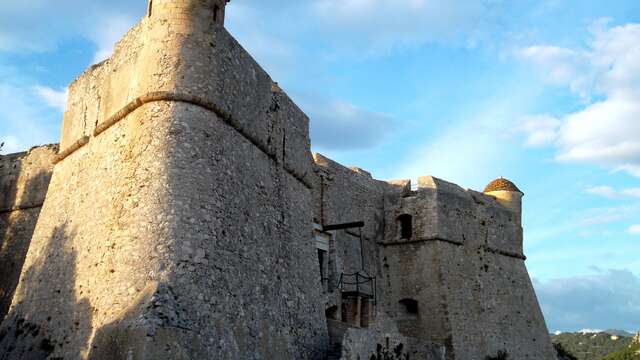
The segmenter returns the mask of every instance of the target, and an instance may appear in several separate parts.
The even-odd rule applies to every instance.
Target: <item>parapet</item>
[[[191,27],[200,25],[201,26],[212,22],[219,25],[224,25],[225,13],[225,8],[229,0],[149,0],[148,7],[148,17],[155,17],[162,20],[171,22],[184,30],[188,31]]]
[[[522,229],[519,222],[519,216],[513,210],[502,205],[494,196],[471,190],[465,189],[453,183],[430,176],[419,177],[417,190],[405,194],[397,205],[389,204],[385,206],[390,212],[387,221],[390,225],[385,239],[394,243],[437,240],[459,245],[466,245],[474,247],[483,247],[522,258]],[[410,239],[406,236],[402,236],[402,216],[412,216],[412,234]]]
[[[58,149],[58,145],[46,145],[33,148],[26,152],[0,156],[0,213],[1,213],[41,206],[44,200],[53,168],[53,160]]]
[[[308,135],[309,119],[282,90],[278,89],[270,77],[226,30],[217,19],[224,14],[225,0],[153,0],[150,4],[150,15],[128,33],[116,46],[112,57],[90,69],[71,85],[68,106],[64,119],[61,141],[61,158],[68,156],[145,104],[164,101],[191,104],[211,111],[273,159],[282,163],[287,171],[310,187],[310,180],[305,178],[313,172]],[[216,6],[222,11],[222,15],[215,15]]]

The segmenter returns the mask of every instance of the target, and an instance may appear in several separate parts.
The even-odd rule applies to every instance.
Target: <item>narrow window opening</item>
[[[410,318],[417,318],[419,309],[418,308],[418,303],[415,299],[403,299],[399,301],[400,307],[400,312],[403,317]]]
[[[412,226],[412,217],[411,215],[403,214],[398,217],[398,223],[400,235],[400,238],[405,239],[411,239],[413,231]]]
[[[213,19],[215,23],[218,23],[220,10],[220,6],[218,5],[214,5],[213,14]]]
[[[328,276],[327,272],[328,268],[328,262],[327,251],[321,249],[317,249],[318,263],[319,263],[320,273],[321,285],[324,292],[326,292],[328,287]]]
[[[149,0],[148,7],[148,17],[151,17],[152,16],[153,6],[153,0]]]

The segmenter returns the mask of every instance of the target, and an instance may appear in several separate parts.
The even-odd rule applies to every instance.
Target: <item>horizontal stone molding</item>
[[[380,242],[381,245],[386,246],[397,246],[407,244],[411,244],[429,242],[435,242],[433,241],[443,242],[451,244],[458,246],[462,246],[465,244],[459,241],[448,239],[437,237],[426,237],[424,238],[410,239],[410,240],[390,242]]]
[[[10,208],[0,209],[0,214],[10,213],[12,212],[24,210],[28,210],[42,207],[42,204],[35,204],[31,205],[20,205],[14,206]]]
[[[389,242],[379,242],[380,245],[385,246],[399,246],[407,244],[412,244],[430,242],[435,241],[448,243],[457,246],[462,246],[466,245],[462,242],[454,240],[436,237],[429,237],[423,238],[403,241]],[[484,245],[480,247],[484,250],[484,251],[499,255],[525,260],[527,259],[526,256],[520,253],[503,250],[494,248],[489,246]]]
[[[253,136],[244,130],[231,114],[223,110],[216,104],[199,96],[184,93],[169,91],[159,91],[145,94],[136,98],[96,127],[93,132],[93,136],[97,136],[104,132],[137,109],[146,104],[154,102],[181,102],[197,106],[214,113],[219,118],[250,142],[257,148],[274,161],[278,162],[277,156],[269,151],[268,147],[263,144]],[[283,162],[283,169],[306,187],[312,189],[311,183],[307,178],[307,174],[300,174]],[[62,160],[81,147],[85,145],[88,141],[88,137],[85,136],[79,140],[67,149],[59,154],[56,163]]]
[[[88,136],[84,136],[75,142],[70,146],[63,150],[54,158],[53,163],[56,164],[63,160],[85,145],[89,142],[89,138]]]
[[[524,260],[528,259],[527,258],[524,254],[498,249],[491,247],[487,246],[483,246],[483,249],[488,252],[496,254],[505,256],[519,259]]]

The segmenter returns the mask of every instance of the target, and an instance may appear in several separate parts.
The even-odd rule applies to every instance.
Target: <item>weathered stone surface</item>
[[[365,329],[349,328],[343,338],[341,359],[348,360],[352,360],[371,359],[372,356],[377,356],[376,359],[385,359],[385,354],[394,358],[399,358],[405,355],[407,359],[422,360],[445,360],[446,352],[444,346],[427,343],[420,339],[406,337],[395,333],[384,333],[371,329]]]
[[[38,356],[34,351],[67,358],[86,357],[107,358],[132,353],[143,358],[192,358],[205,353],[214,358],[320,358],[326,345],[326,326],[319,297],[317,260],[312,240],[311,194],[302,177],[311,170],[307,118],[282,92],[272,93],[272,81],[225,31],[199,15],[200,2],[156,1],[157,9],[119,43],[112,58],[90,70],[73,84],[62,138],[63,148],[83,136],[90,136],[89,142],[58,163],[21,281],[3,331],[16,336],[5,336],[0,347],[9,357]],[[140,295],[161,296],[158,289],[169,289],[176,305],[170,307],[173,317],[155,312]],[[148,104],[127,105],[145,93],[158,91],[199,96],[195,101],[160,97]],[[180,16],[162,16],[172,10],[171,3],[186,11],[183,24]],[[96,127],[118,115],[118,120],[95,132]],[[147,340],[122,340],[138,334],[146,334]],[[50,344],[46,349],[33,350],[34,342]],[[26,333],[21,327],[27,323],[38,334]]]
[[[53,160],[57,151],[57,146],[52,146],[35,147],[28,152],[3,156],[0,156],[0,184],[1,188],[0,197],[0,320],[5,316],[11,302],[38,218],[41,206],[44,200],[53,168]]]
[[[56,145],[48,145],[49,146],[35,147],[27,152],[0,156],[0,212],[5,212],[17,209],[27,208],[41,205],[46,195],[49,182],[53,168],[53,160],[58,148]]]
[[[510,193],[479,193],[433,177],[420,177],[416,191],[408,180],[384,182],[374,179],[365,169],[345,167],[319,154],[310,155],[309,119],[223,27],[225,0],[153,0],[148,15],[117,44],[113,57],[89,69],[71,85],[57,165],[49,182],[55,148],[36,148],[27,155],[0,158],[0,228],[3,232],[0,271],[0,300],[8,304],[21,267],[22,271],[8,315],[0,327],[0,360],[17,358],[114,359],[319,359],[340,347],[344,359],[370,358],[378,344],[392,348],[401,343],[412,359],[478,360],[504,349],[514,359],[553,359],[552,347],[525,265],[522,251],[521,198]],[[363,221],[363,227],[327,231],[326,226]],[[353,285],[350,275],[365,282]]]
[[[481,359],[505,349],[512,357],[520,359],[552,359],[553,351],[545,324],[523,261],[520,224],[511,210],[502,206],[492,197],[473,191],[466,191],[454,185],[432,177],[420,178],[418,190],[402,197],[394,207],[392,199],[397,201],[398,197],[389,196],[386,205],[388,224],[393,224],[394,216],[409,214],[413,217],[413,238],[399,240],[397,228],[388,230],[383,253],[383,282],[386,286],[382,294],[388,318],[395,319],[401,333],[445,344],[449,353],[456,359]],[[416,313],[408,313],[402,303],[406,298],[417,302]]]

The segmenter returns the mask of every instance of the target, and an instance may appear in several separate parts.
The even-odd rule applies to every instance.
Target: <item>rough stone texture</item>
[[[118,45],[114,57],[90,69],[72,85],[61,141],[64,150],[86,135],[91,140],[57,164],[11,310],[1,329],[0,358],[30,357],[171,359],[204,357],[241,359],[320,358],[327,345],[327,331],[320,299],[319,276],[312,239],[311,193],[303,177],[311,171],[307,118],[282,91],[272,91],[272,81],[223,28],[211,22],[210,1],[165,1],[155,0],[152,16],[130,31]],[[147,93],[167,92],[168,96],[146,103],[136,101]]]
[[[40,206],[43,202],[46,195],[49,182],[53,168],[53,160],[58,150],[57,145],[49,145],[33,148],[27,152],[0,156],[0,212],[5,212],[17,209],[21,209]]]
[[[482,359],[504,349],[515,359],[553,359],[553,352],[545,324],[523,261],[522,246],[522,229],[519,222],[519,213],[492,196],[466,189],[433,177],[421,177],[417,191],[412,191],[409,180],[401,180],[384,183],[373,179],[366,172],[356,168],[347,168],[315,153],[318,178],[314,183],[315,220],[325,225],[363,220],[365,239],[363,253],[368,273],[377,275],[377,316],[371,326],[389,334],[392,341],[399,341],[399,337],[422,340],[424,344],[443,344],[448,359]],[[335,254],[330,254],[331,269],[336,275],[361,270],[359,238],[339,229],[334,237]],[[402,215],[410,215],[412,220],[411,236],[403,239],[398,218]],[[404,303],[407,299],[417,301],[418,313],[409,313]],[[353,313],[343,313],[343,321],[352,321]],[[341,305],[350,307],[352,300],[343,300]],[[362,349],[352,353],[362,356],[364,344]],[[358,341],[352,341],[350,346],[357,347]]]
[[[515,214],[490,197],[480,193],[465,190],[437,178],[421,178],[418,191],[403,197],[395,214],[408,213],[414,218],[414,235],[411,240],[393,239],[394,229],[389,230],[383,258],[384,277],[381,282],[387,287],[384,291],[386,312],[390,318],[396,317],[400,332],[407,336],[422,337],[430,341],[446,344],[449,357],[456,359],[481,359],[504,350],[516,359],[553,359],[553,351],[545,323],[523,261],[520,226],[515,220]],[[417,314],[407,314],[400,302],[403,298],[417,300],[419,309]],[[390,217],[394,215],[388,206],[387,213]]]
[[[2,254],[20,263],[29,247],[9,313],[0,327],[0,360],[17,358],[114,359],[319,359],[341,347],[343,359],[369,358],[378,343],[402,344],[413,359],[479,360],[505,349],[513,359],[553,359],[553,350],[522,255],[521,196],[507,189],[482,194],[433,177],[421,177],[415,192],[407,179],[387,182],[373,179],[365,169],[345,167],[319,154],[310,155],[309,119],[224,29],[224,0],[153,0],[148,15],[119,42],[111,59],[90,68],[72,84],[61,136],[61,147],[50,184],[48,180],[54,148],[39,148],[26,155],[0,158],[0,171],[3,241]],[[359,272],[377,280],[361,285],[355,297],[353,287],[340,287],[340,277]],[[18,269],[13,266],[2,289],[5,303],[10,297]],[[324,226],[363,221],[362,240],[359,228],[325,231]],[[328,280],[320,278],[320,266]]]
[[[53,160],[57,151],[57,146],[52,145],[34,148],[25,153],[0,156],[0,300],[0,320],[5,316],[15,290],[42,204],[46,195],[53,167]]]
[[[322,178],[322,184],[315,187],[315,197],[317,206],[316,217],[322,225],[328,225],[364,221],[365,225],[363,229],[363,242],[364,264],[362,264],[359,228],[337,231],[335,240],[337,265],[331,268],[337,268],[339,272],[352,273],[364,270],[370,274],[375,275],[378,271],[377,243],[384,239],[385,220],[384,209],[384,191],[388,185],[381,181],[375,180],[367,173],[350,169],[331,160],[320,154],[313,154]]]
[[[446,351],[443,346],[426,343],[420,339],[410,338],[397,334],[384,333],[371,329],[365,329],[349,328],[346,332],[342,344],[342,350],[341,359],[348,360],[364,360],[371,359],[371,356],[386,352],[390,354],[394,354],[396,349],[403,355],[414,360],[445,360],[445,355]]]

